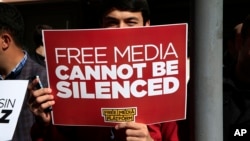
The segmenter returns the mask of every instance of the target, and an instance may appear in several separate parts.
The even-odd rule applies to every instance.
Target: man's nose
[[[118,26],[118,28],[122,28],[127,27],[129,26],[124,22],[121,21]]]

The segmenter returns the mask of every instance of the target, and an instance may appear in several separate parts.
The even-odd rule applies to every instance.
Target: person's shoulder
[[[28,56],[27,61],[25,66],[27,67],[25,69],[29,71],[31,76],[33,76],[37,75],[41,78],[40,79],[45,87],[46,87],[48,83],[47,82],[47,72],[46,67],[43,66],[32,59],[31,60],[30,56]]]
[[[46,68],[37,62],[32,58],[30,58],[32,57],[28,55],[27,60],[27,65],[34,66],[36,67],[33,69],[40,69],[44,70],[45,69],[46,71]]]
[[[45,60],[44,62],[45,57],[44,57],[39,54],[37,54],[36,52],[32,54],[31,53],[30,58],[36,62],[44,67],[46,67]]]
[[[33,73],[35,73],[35,75],[39,75],[42,80],[46,81],[47,75],[47,71],[46,67],[40,64],[34,60],[29,57],[27,59],[26,69],[30,69],[28,70],[34,75]]]

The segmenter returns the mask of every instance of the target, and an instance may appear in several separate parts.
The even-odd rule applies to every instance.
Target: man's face
[[[245,41],[239,53],[238,60],[238,66],[241,71],[242,75],[243,74],[246,80],[247,78],[250,82],[250,37],[248,37]]]
[[[103,18],[103,22],[102,26],[105,28],[116,28],[133,27],[144,26],[143,24],[143,20],[142,13],[140,12],[132,12],[126,11],[114,10],[109,13]],[[146,22],[145,26],[149,26],[149,22],[150,21]]]
[[[248,37],[243,44],[242,48],[241,46],[241,51],[239,55],[240,61],[244,61],[249,63],[246,64],[249,64],[250,62],[250,37]]]

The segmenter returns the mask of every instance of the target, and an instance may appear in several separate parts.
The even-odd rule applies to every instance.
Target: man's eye
[[[109,22],[105,22],[104,25],[106,27],[111,27],[117,25],[117,23],[113,21],[107,21]]]
[[[132,26],[137,24],[137,22],[133,21],[129,21],[128,23],[127,21],[127,25]]]

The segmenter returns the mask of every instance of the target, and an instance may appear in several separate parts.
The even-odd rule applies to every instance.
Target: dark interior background
[[[64,29],[87,28],[94,28],[98,26],[97,14],[100,0],[36,0],[28,2],[14,2],[10,4],[16,5],[21,12],[24,18],[26,26],[25,40],[26,46],[30,51],[34,45],[32,38],[32,34],[33,30],[37,24],[47,24],[51,26],[56,29]],[[151,12],[151,25],[155,25],[175,23],[179,23],[183,22],[190,23],[191,21],[190,14],[192,10],[193,5],[192,0],[148,0],[150,6]],[[224,0],[223,7],[223,34],[225,38],[228,33],[236,24],[241,22],[246,16],[249,12],[250,8],[250,0]]]

